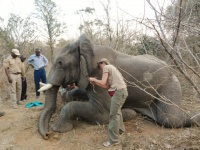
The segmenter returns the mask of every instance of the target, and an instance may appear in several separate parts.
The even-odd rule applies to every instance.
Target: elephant
[[[89,99],[85,90],[82,90],[77,87],[72,88],[74,89],[65,88],[61,88],[60,91],[60,93],[61,97],[64,102],[77,101],[82,101],[89,100]]]
[[[55,132],[66,132],[72,130],[73,126],[72,119],[75,116],[83,118],[93,123],[101,124],[105,124],[109,122],[110,98],[107,90],[93,84],[88,81],[88,77],[95,77],[100,79],[103,73],[98,69],[97,62],[102,58],[109,59],[110,63],[117,67],[123,76],[127,84],[128,96],[122,108],[122,113],[124,121],[134,119],[137,113],[150,117],[157,123],[165,127],[170,128],[189,127],[199,123],[200,119],[198,116],[191,118],[191,116],[183,112],[179,107],[181,105],[182,93],[180,83],[177,77],[176,77],[167,63],[153,56],[145,54],[146,55],[139,55],[133,56],[115,50],[107,46],[93,44],[87,36],[83,34],[75,41],[63,47],[58,53],[54,60],[47,79],[47,84],[40,88],[39,91],[45,90],[45,105],[39,117],[38,124],[39,132],[44,139],[48,139],[50,135],[49,129]],[[78,88],[85,91],[89,99],[85,101],[72,101],[66,104],[61,110],[59,116],[55,122],[50,127],[49,123],[56,107],[57,94],[60,86],[64,87],[75,82]]]

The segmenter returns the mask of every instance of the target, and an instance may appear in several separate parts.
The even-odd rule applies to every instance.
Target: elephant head
[[[70,84],[72,83],[76,83],[80,90],[81,89],[85,89],[88,85],[88,81],[87,77],[89,76],[92,71],[92,63],[94,55],[93,50],[93,46],[84,34],[75,42],[67,45],[59,52],[54,61],[47,80],[48,84],[44,85],[39,91],[41,91],[46,90],[45,99],[45,105],[43,110],[40,115],[39,120],[39,131],[42,136],[44,139],[48,139],[49,121],[50,120],[56,105],[57,91],[58,93],[59,86],[61,86],[65,87]]]

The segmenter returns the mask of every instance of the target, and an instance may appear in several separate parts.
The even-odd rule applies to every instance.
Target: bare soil
[[[108,148],[103,147],[101,143],[107,140],[107,125],[93,125],[88,122],[78,119],[73,121],[74,127],[71,131],[64,133],[60,133],[52,132],[50,137],[48,140],[44,140],[40,135],[38,131],[38,119],[39,115],[43,108],[44,107],[34,107],[29,109],[25,108],[25,104],[36,100],[34,91],[34,87],[32,77],[29,80],[28,98],[24,105],[21,105],[16,109],[11,108],[8,95],[4,86],[1,87],[1,92],[3,92],[1,106],[0,111],[5,111],[6,115],[0,118],[0,150],[56,150],[94,150],[98,149],[102,150],[106,149],[119,150],[161,150],[169,149],[176,150],[200,150],[200,131],[199,127],[195,127],[174,129],[168,129],[158,125],[147,118],[138,115],[137,119],[125,122],[126,129],[126,133],[120,137],[122,141],[120,145]],[[184,95],[183,96],[183,103],[181,107],[187,112],[200,110],[199,99],[196,95],[192,88],[188,88],[188,86],[184,83],[182,87]],[[58,106],[55,114],[54,114],[50,124],[56,119],[59,113],[60,107]],[[44,95],[42,95],[38,101],[44,103]],[[60,96],[57,100],[62,103]],[[4,80],[5,83],[5,77]]]
[[[177,129],[170,129],[164,128],[158,125],[150,120],[139,115],[136,120],[132,120],[125,123],[126,129],[126,133],[120,137],[122,141],[120,145],[109,148],[104,148],[101,143],[107,139],[107,125],[93,125],[85,121],[78,120],[74,120],[74,127],[72,131],[64,133],[54,133],[53,131],[48,141],[43,139],[38,132],[38,128],[37,124],[39,115],[43,107],[24,108],[26,103],[36,100],[33,92],[32,94],[29,94],[28,100],[24,104],[24,105],[20,105],[18,109],[11,109],[9,101],[3,102],[3,109],[6,113],[6,115],[0,118],[0,150],[45,150],[43,149],[53,150],[57,149],[62,150],[70,149],[71,150],[79,150],[112,149],[134,150],[161,149],[200,149],[200,136],[199,138],[200,131],[198,127],[185,128]],[[40,102],[44,103],[44,96],[42,95],[39,100]],[[56,118],[59,112],[57,109],[57,112],[52,118]]]

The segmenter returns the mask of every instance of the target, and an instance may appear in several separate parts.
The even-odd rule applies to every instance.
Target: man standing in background
[[[20,54],[18,50],[16,49],[12,49],[11,55],[10,55],[3,61],[3,65],[5,69],[5,72],[7,76],[9,83],[9,87],[11,100],[13,108],[16,109],[18,104],[24,104],[20,101],[21,97],[21,93],[22,87],[21,80],[24,79],[25,79],[25,70],[24,66],[21,61],[19,57],[18,57]]]
[[[39,98],[40,94],[40,92],[38,92],[38,91],[40,87],[39,83],[41,79],[42,81],[42,83],[46,83],[46,73],[44,68],[46,67],[48,63],[48,59],[43,55],[42,55],[40,50],[38,47],[35,51],[35,54],[32,54],[28,59],[28,64],[32,66],[33,69],[34,67],[34,78],[35,86],[36,94],[36,98]]]

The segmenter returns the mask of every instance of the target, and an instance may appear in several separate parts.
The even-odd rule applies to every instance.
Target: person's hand
[[[67,89],[70,90],[74,89],[76,87],[74,83],[69,85],[68,85]]]
[[[31,64],[29,65],[33,68],[35,67]]]
[[[89,82],[92,82],[93,78],[91,77],[88,78]]]
[[[90,77],[88,79],[91,84],[93,84],[95,82],[96,78]]]
[[[22,77],[22,81],[25,81],[26,79],[26,77]]]
[[[12,83],[14,81],[9,77],[8,79],[9,83]]]
[[[43,66],[39,68],[39,70],[44,69],[45,66]]]

